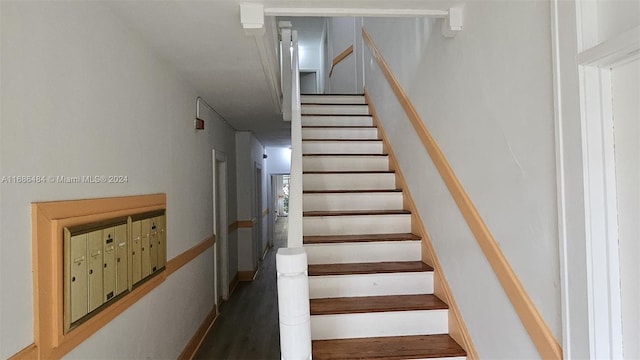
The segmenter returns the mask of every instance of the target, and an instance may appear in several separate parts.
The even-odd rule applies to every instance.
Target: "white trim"
[[[639,58],[640,52],[640,27],[636,27],[584,50],[578,54],[580,85],[584,180],[585,184],[585,211],[587,254],[587,264],[590,352],[593,358],[623,358],[622,332],[622,320],[620,290],[620,271],[618,243],[616,184],[611,84],[611,67]],[[595,44],[593,29],[597,27],[597,17],[592,5],[582,4],[578,16],[583,33],[582,44]]]
[[[552,0],[551,7],[552,40],[557,170],[558,224],[563,342],[563,355],[565,359],[582,358],[611,358],[619,355],[619,294],[617,248],[615,229],[615,199],[607,198],[615,188],[615,177],[603,171],[612,169],[610,162],[612,141],[610,137],[611,128],[606,129],[605,121],[610,121],[610,114],[608,69],[601,69],[596,66],[609,66],[629,55],[628,44],[619,39],[633,40],[632,36],[620,35],[599,45],[597,22],[597,4],[578,0]],[[577,62],[579,52],[583,63]],[[608,56],[617,53],[621,56]]]
[[[280,54],[281,60],[281,68],[282,100],[282,105],[283,121],[291,121],[292,114],[291,93],[291,87],[288,85],[291,83],[293,75],[291,65],[291,46],[292,32],[291,28],[281,28]]]
[[[569,311],[570,309],[569,279],[567,225],[567,215],[565,183],[564,144],[562,108],[560,55],[559,46],[560,42],[558,25],[559,21],[558,16],[558,5],[557,0],[551,3],[552,45],[553,73],[554,107],[554,117],[555,139],[557,202],[558,212],[558,226],[559,248],[561,302],[562,316],[562,339],[563,355],[565,359],[570,359],[572,354],[571,329],[571,319]]]
[[[255,41],[256,47],[258,51],[264,74],[271,90],[269,92],[271,96],[272,102],[277,112],[282,112],[282,93],[281,89],[279,67],[275,60],[277,59],[278,55],[275,50],[278,39],[276,20],[274,16],[271,18],[266,18],[264,26],[265,30],[265,34],[257,34],[253,36]]]
[[[291,120],[291,146],[290,185],[289,195],[288,232],[287,247],[301,247],[303,238],[302,193],[303,195],[302,172],[303,168],[302,159],[302,139],[301,116],[301,110],[299,88],[299,73],[298,42],[297,31],[293,30],[291,34],[292,47],[291,60],[292,75],[289,95],[291,96],[290,104]]]
[[[219,297],[226,301],[229,297],[229,273],[228,266],[229,262],[228,255],[228,228],[227,230],[228,216],[227,212],[228,200],[227,171],[227,160],[225,152],[212,150],[213,194],[213,232],[216,237],[216,243],[214,247],[214,293],[216,305]],[[221,199],[217,199],[218,187],[222,188]],[[221,258],[220,265],[221,273],[218,275],[218,254]],[[216,175],[218,163],[221,163],[221,174]],[[218,233],[217,220],[221,220],[220,233]],[[218,287],[222,288],[222,293],[218,295]],[[216,183],[218,178],[221,179],[221,184]],[[218,208],[217,204],[217,200],[221,200]],[[219,208],[220,214],[215,211]]]
[[[618,254],[617,219],[615,168],[613,140],[613,126],[611,114],[610,70],[592,66],[580,66],[583,138],[583,146],[584,152],[583,161],[585,188],[585,202],[587,257],[589,320],[592,353],[595,358],[622,358],[622,353],[619,263]]]
[[[640,26],[639,26],[617,35],[610,39],[598,45],[588,49],[578,54],[578,62],[582,65],[605,67],[610,67],[618,65],[625,62],[632,61],[640,57]]]
[[[341,8],[331,7],[323,8],[301,7],[264,7],[264,16],[306,16],[321,17],[344,16],[384,17],[419,17],[424,16],[440,18],[448,17],[449,13],[448,10],[421,9],[375,8]]]

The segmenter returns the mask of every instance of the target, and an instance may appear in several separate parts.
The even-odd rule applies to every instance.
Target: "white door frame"
[[[262,212],[263,212],[262,203],[263,183],[262,179],[264,175],[262,172],[263,171],[262,164],[256,161],[254,167],[253,175],[254,179],[253,199],[254,207],[254,216],[256,220],[254,225],[255,241],[254,245],[255,257],[253,266],[257,267],[262,259],[262,256],[264,249],[262,245],[263,241],[262,220],[263,219]]]
[[[215,286],[214,295],[217,304],[219,296],[224,300],[228,300],[229,296],[229,273],[228,244],[227,211],[228,207],[227,164],[226,153],[213,149],[212,154],[213,190],[212,188],[213,221],[214,233],[216,237],[216,244],[214,248],[214,270]],[[220,265],[221,273],[218,275],[218,263],[217,265],[218,254],[220,254],[221,263]],[[222,288],[222,293],[218,295],[218,284]],[[220,174],[216,174],[218,169],[218,164],[220,164]],[[219,233],[217,224],[218,218],[220,222]],[[217,195],[220,190],[220,199],[217,199]],[[220,214],[217,214],[216,208],[220,210]],[[216,181],[220,178],[220,184]]]
[[[610,68],[623,62],[632,60],[634,51],[640,51],[640,28],[633,29],[594,46],[597,41],[597,9],[594,4],[577,0],[553,0],[551,6],[555,100],[556,146],[561,279],[561,291],[563,334],[563,352],[565,358],[622,358],[622,343],[615,168],[613,133]]]

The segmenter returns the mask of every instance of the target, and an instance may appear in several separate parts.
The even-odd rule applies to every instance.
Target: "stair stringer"
[[[422,261],[434,268],[434,294],[437,296],[449,306],[449,335],[467,352],[467,359],[472,360],[478,360],[479,358],[470,336],[443,272],[442,267],[436,255],[433,245],[415,204],[410,194],[410,192],[387,136],[373,104],[372,100],[365,89],[364,94],[371,115],[373,120],[373,124],[377,127],[379,136],[383,142],[383,152],[388,154],[389,162],[389,170],[395,171],[396,177],[396,188],[402,189],[403,197],[403,209],[411,211],[411,225],[413,233],[422,237],[421,246],[421,255]]]

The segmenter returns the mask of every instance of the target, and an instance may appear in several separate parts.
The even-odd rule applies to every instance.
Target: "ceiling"
[[[271,95],[272,88],[263,68],[255,38],[245,34],[240,22],[240,3],[245,1],[233,0],[142,0],[138,1],[104,1],[106,5],[121,18],[124,24],[164,59],[173,65],[185,80],[189,82],[205,100],[237,130],[251,130],[265,146],[290,146],[289,122],[283,121],[281,111]],[[435,2],[421,0],[407,1],[353,0],[333,1],[311,0],[283,1],[271,1],[255,0],[268,6],[285,7],[386,7],[393,6],[418,7],[433,6]],[[320,42],[321,32],[317,31],[324,26],[324,18],[292,19],[304,42]]]

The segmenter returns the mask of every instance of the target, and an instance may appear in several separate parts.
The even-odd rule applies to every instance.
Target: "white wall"
[[[256,217],[256,221],[261,221],[264,227],[268,225],[261,215],[262,210],[266,207],[266,191],[265,169],[263,155],[265,147],[248,131],[237,131],[236,135],[237,179],[237,220],[250,220]],[[254,228],[240,228],[236,231],[238,248],[237,256],[238,262],[238,271],[248,271],[255,270],[265,242],[264,233],[257,234]],[[263,189],[260,209],[256,209],[255,201],[256,193],[256,167],[263,169],[261,182]]]
[[[1,4],[1,109],[0,174],[6,176],[17,175],[121,175],[128,176],[127,184],[2,184],[0,188],[1,204],[0,257],[2,303],[0,307],[0,358],[7,358],[33,342],[33,322],[30,202],[145,194],[167,192],[167,247],[169,260],[212,235],[212,209],[211,148],[227,152],[233,169],[234,130],[217,120],[208,121],[204,131],[194,130],[196,92],[180,78],[173,67],[163,61],[101,3],[0,2]],[[169,277],[165,282],[70,353],[70,358],[176,358],[213,305],[213,253],[210,249]],[[230,196],[235,197],[234,177],[230,182]],[[118,347],[107,346],[117,342]]]
[[[354,45],[354,52],[334,67],[333,72],[330,78],[330,92],[336,94],[350,94],[361,93],[362,89],[357,87],[356,68],[357,50],[358,52],[356,37],[360,35],[359,31],[356,35],[356,19],[353,17],[334,17],[328,19],[328,31],[330,51],[330,57],[327,65],[330,70],[333,59],[350,46]]]
[[[439,21],[420,19],[366,19],[364,24],[440,147],[539,311],[557,339],[561,341],[557,225],[549,4],[544,2],[477,1],[465,4],[465,28],[455,39],[442,38]],[[481,358],[534,358],[539,356],[530,339],[427,154],[367,49],[365,53],[365,80],[403,171],[420,214],[431,237],[454,295]]]
[[[287,174],[290,172],[291,160],[291,149],[288,147],[266,147],[266,153],[268,156],[266,163],[267,168],[269,174]]]
[[[300,71],[304,71],[319,70],[321,65],[320,54],[320,47],[310,46],[299,46],[299,51],[300,57],[299,59]]]
[[[634,0],[605,0],[596,2],[597,8],[598,44],[618,34],[640,25],[640,1]]]

